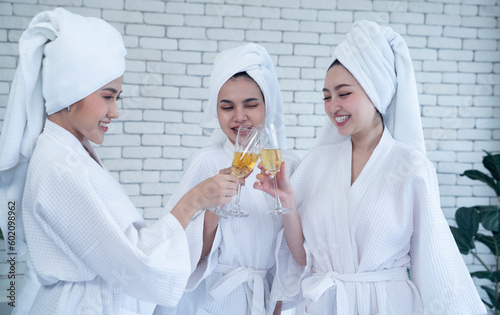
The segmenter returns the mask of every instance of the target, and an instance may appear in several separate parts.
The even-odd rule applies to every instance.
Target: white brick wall
[[[155,220],[181,176],[183,163],[194,150],[205,145],[208,138],[198,126],[202,108],[208,97],[208,78],[213,60],[219,51],[250,41],[258,42],[268,49],[275,63],[283,93],[289,147],[301,156],[307,152],[324,119],[321,91],[325,68],[329,64],[332,48],[341,41],[355,19],[367,19],[391,26],[407,40],[414,62],[420,97],[428,156],[435,163],[440,183],[443,211],[452,223],[456,207],[498,202],[491,191],[480,184],[459,176],[466,169],[475,168],[484,170],[481,164],[482,149],[500,152],[500,3],[495,0],[413,0],[409,1],[361,0],[282,0],[278,1],[246,0],[187,0],[183,1],[95,0],[0,0],[0,126],[5,115],[8,92],[17,64],[17,43],[22,32],[36,13],[62,5],[75,13],[105,18],[123,34],[128,51],[120,121],[114,123],[110,133],[98,150],[105,164],[126,188],[134,202],[147,219]],[[475,260],[466,257],[471,269],[477,269]]]

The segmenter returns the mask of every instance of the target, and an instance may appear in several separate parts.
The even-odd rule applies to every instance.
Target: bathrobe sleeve
[[[220,229],[217,229],[212,246],[209,253],[201,260],[189,278],[188,283],[186,287],[186,291],[191,291],[197,288],[198,285],[213,272],[218,263],[219,250],[219,246],[222,239],[222,235]],[[201,225],[201,233],[203,230],[203,225]],[[202,221],[204,218],[204,214],[199,217],[202,217]],[[200,251],[200,255],[198,255],[198,259],[201,255],[201,249]]]
[[[284,229],[280,229],[276,238],[275,261],[276,260],[274,281],[273,281],[270,299],[274,302],[279,301],[283,301],[282,310],[293,308],[297,303],[301,301],[300,287],[301,279],[307,274],[310,269],[310,265],[304,266],[300,266],[291,253],[284,234]],[[295,191],[297,206],[300,214],[301,211],[300,206],[305,189],[308,185],[307,181],[310,176],[304,176],[307,172],[305,167],[308,161],[304,161],[304,165],[299,168],[300,159],[295,154],[291,154],[288,150],[285,157],[289,177],[293,176],[296,181],[299,177],[299,182],[293,182]],[[310,252],[306,241],[303,246],[306,252],[307,262],[311,261],[310,256]]]
[[[222,238],[218,228],[211,251],[198,265],[201,256],[203,241],[203,234],[205,210],[200,210],[193,218],[186,229],[186,234],[188,239],[191,267],[191,273],[186,289],[188,291],[194,290],[203,279],[212,272],[217,264],[217,249]],[[217,159],[225,152],[209,147],[195,152],[186,163],[186,169],[180,182],[178,187],[169,200],[166,207],[169,212],[182,196],[195,186],[204,180],[219,173],[220,169],[231,166],[217,165],[217,161],[223,160],[223,158]]]
[[[413,159],[418,162],[413,165],[414,173],[410,176],[405,195],[405,207],[413,207],[413,233],[410,245],[411,266],[410,273],[411,279],[415,284],[420,292],[426,314],[451,314],[456,315],[485,314],[486,310],[479,296],[466,266],[454,240],[446,220],[440,207],[439,189],[436,174],[433,166],[429,160],[423,159]]]
[[[190,272],[187,239],[182,227],[175,217],[169,214],[160,219],[150,228],[145,227],[144,222],[127,197],[117,193],[117,187],[110,188],[106,198],[116,198],[113,209],[108,209],[95,190],[92,182],[100,179],[90,177],[87,169],[83,167],[74,167],[70,173],[61,173],[55,165],[47,165],[47,173],[37,177],[40,182],[28,191],[29,198],[34,201],[32,209],[34,222],[41,227],[41,232],[57,246],[47,244],[31,238],[30,253],[33,249],[38,257],[52,253],[55,267],[65,269],[65,264],[58,264],[58,252],[54,252],[54,248],[58,248],[64,255],[79,263],[77,266],[68,266],[67,272],[61,271],[65,278],[63,281],[75,281],[90,280],[97,275],[110,284],[122,287],[126,293],[139,299],[165,305],[175,305],[182,294]],[[36,271],[47,282],[47,276],[42,274],[44,269]]]
[[[310,265],[302,266],[295,260],[288,247],[284,233],[284,228],[277,234],[277,245],[275,254],[276,260],[276,274],[272,285],[271,296],[271,301],[283,301],[282,309],[284,310],[292,308],[302,301],[301,288],[300,289],[301,281],[308,273],[311,267]],[[310,251],[308,248],[307,242],[305,242],[304,247],[306,252],[307,262],[311,261],[310,256]]]

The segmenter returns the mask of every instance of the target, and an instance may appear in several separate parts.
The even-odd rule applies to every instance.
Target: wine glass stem
[[[238,187],[237,200],[236,205],[237,203],[237,208],[239,209],[241,208],[240,201],[241,189],[241,185],[242,184],[238,183]]]
[[[281,202],[279,198],[279,194],[278,191],[276,175],[275,176],[273,180],[274,186],[275,196],[277,207],[281,208],[282,207]]]

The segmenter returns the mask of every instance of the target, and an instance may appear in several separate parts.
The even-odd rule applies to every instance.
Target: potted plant
[[[496,315],[500,314],[500,211],[499,206],[493,205],[479,205],[471,207],[462,207],[457,210],[455,214],[456,223],[457,227],[450,227],[460,252],[465,255],[473,255],[481,264],[485,270],[481,271],[472,272],[470,276],[482,279],[486,279],[490,281],[492,285],[482,285],[481,288],[484,289],[488,297],[489,301],[482,300],[490,309],[492,313]],[[486,152],[482,162],[484,166],[489,172],[491,176],[477,170],[467,170],[460,176],[465,176],[473,180],[479,180],[486,184],[493,189],[500,203],[500,154],[493,154]],[[491,266],[485,263],[477,253],[476,242],[480,242],[488,247],[495,259],[495,265]],[[486,234],[479,231],[480,226],[487,232]]]

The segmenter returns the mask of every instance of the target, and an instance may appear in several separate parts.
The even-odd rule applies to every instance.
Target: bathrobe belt
[[[336,297],[324,299],[324,314],[333,314],[334,306],[336,302],[337,310],[337,314],[349,314],[349,297],[345,285],[346,282],[372,282],[376,285],[389,281],[398,281],[409,280],[408,272],[406,267],[369,272],[365,272],[350,274],[343,274],[333,271],[325,273],[315,273],[303,280],[301,285],[304,297],[316,302],[322,297],[325,292],[336,286]],[[386,314],[386,308],[387,292],[384,288],[377,291],[378,300],[383,302],[378,304],[379,310],[379,314]]]
[[[212,297],[217,300],[226,296],[232,292],[243,283],[247,283],[247,299],[250,306],[251,314],[253,315],[260,314],[265,315],[264,298],[264,278],[267,274],[267,270],[259,270],[243,267],[237,267],[218,264],[215,268],[214,272],[219,272],[225,274],[222,278],[217,281],[209,291]]]

